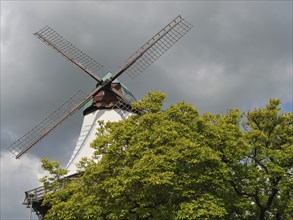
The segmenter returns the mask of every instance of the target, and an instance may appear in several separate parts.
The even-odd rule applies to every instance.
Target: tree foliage
[[[285,219],[293,217],[293,145],[292,131],[293,113],[280,113],[280,101],[276,99],[271,99],[267,106],[242,114],[238,109],[234,109],[225,114],[216,114],[206,113],[202,115],[190,104],[182,103],[174,104],[165,110],[161,108],[166,95],[157,92],[153,92],[143,99],[135,103],[134,107],[147,112],[142,115],[133,115],[129,119],[117,122],[100,123],[101,127],[97,133],[97,137],[91,146],[96,150],[92,159],[85,159],[80,162],[80,170],[79,177],[62,184],[62,189],[58,189],[55,193],[47,193],[43,204],[51,207],[44,219],[229,219]],[[41,180],[47,186],[54,182],[60,182],[59,170],[64,171],[57,165],[49,167],[50,162],[45,160],[45,169],[51,171],[51,177],[46,177]]]

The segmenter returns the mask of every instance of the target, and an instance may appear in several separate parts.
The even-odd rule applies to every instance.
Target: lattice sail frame
[[[8,147],[8,149],[17,159],[20,157],[31,148],[40,140],[56,127],[63,121],[72,114],[88,99],[89,95],[86,94],[79,90],[70,98],[62,105],[50,115],[46,118],[40,123],[31,130]]]
[[[94,59],[89,56],[80,50],[71,43],[65,39],[59,34],[49,26],[47,26],[42,29],[34,34],[36,36],[41,40],[43,41],[63,55],[65,57],[76,65],[88,74],[93,78],[98,81],[102,81],[100,77],[97,76],[98,72],[103,66],[103,65],[99,63]]]
[[[122,73],[126,73],[133,79],[146,69],[153,63],[169,49],[190,30],[194,26],[189,23],[182,17],[179,15],[167,25],[132,55],[128,59],[125,63],[115,74],[111,79],[112,81],[119,77]],[[130,99],[132,98],[126,96],[121,98],[114,106],[113,108],[119,109],[131,112],[131,103],[134,101]],[[140,111],[135,113],[144,114]],[[114,90],[113,92],[117,94]]]
[[[115,75],[113,78],[117,78],[121,73],[127,73],[131,78],[135,78],[137,76],[146,69],[153,63],[187,33],[193,26],[189,23],[182,17],[179,15],[166,26],[146,43],[127,60],[124,65]]]
[[[113,106],[112,109],[116,109],[117,112],[125,117],[131,113],[132,112],[133,112],[131,105],[131,104],[136,101],[129,95],[125,94],[123,96],[128,100],[124,100],[120,98]]]

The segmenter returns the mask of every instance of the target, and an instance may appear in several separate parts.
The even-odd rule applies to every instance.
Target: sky
[[[272,98],[281,98],[283,111],[292,111],[293,100],[292,57],[292,1],[126,1],[1,1],[1,159],[1,219],[29,219],[29,210],[22,205],[25,191],[41,186],[38,180],[44,173],[40,167],[40,159],[46,157],[52,160],[59,160],[64,167],[68,161],[77,141],[82,121],[82,111],[77,112],[49,135],[27,154],[17,161],[7,150],[7,147],[54,111],[76,91],[80,89],[87,92],[95,87],[95,81],[38,39],[33,34],[46,25],[50,26],[81,50],[104,65],[101,75],[115,71],[126,61],[128,57],[179,14],[194,26],[184,37],[138,77],[134,79],[123,75],[119,78],[133,93],[139,99],[147,95],[148,91],[161,91],[168,95],[164,108],[181,101],[193,104],[200,112],[225,113],[232,108],[238,108],[243,112],[265,105]]]

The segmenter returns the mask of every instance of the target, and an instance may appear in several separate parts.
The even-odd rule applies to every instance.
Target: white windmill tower
[[[35,127],[8,147],[17,160],[19,158],[38,143],[38,142],[70,116],[76,111],[91,103],[84,111],[84,118],[79,138],[74,151],[66,167],[70,170],[70,174],[74,174],[76,170],[75,164],[83,157],[90,157],[93,151],[90,147],[90,143],[94,140],[98,124],[97,120],[112,121],[118,121],[126,118],[129,114],[138,113],[131,108],[131,104],[135,99],[131,92],[121,83],[117,79],[121,74],[125,73],[134,78],[147,68],[172,46],[191,29],[192,25],[179,15],[131,56],[114,74],[108,73],[102,78],[97,75],[98,70],[103,66],[84,53],[69,42],[48,26],[35,33],[34,35],[61,54],[70,61],[90,76],[97,81],[97,86],[88,95],[80,91],[76,93],[59,108]]]
[[[83,112],[84,116],[83,122],[78,141],[77,140],[76,146],[68,162],[66,167],[69,171],[69,176],[77,172],[76,164],[84,157],[89,157],[93,154],[94,150],[90,146],[91,142],[95,139],[95,135],[98,127],[99,126],[98,121],[101,120],[105,122],[110,121],[117,121],[125,119],[132,114],[134,110],[131,110],[131,106],[125,103],[119,101],[116,96],[109,92],[101,91],[90,101]],[[123,84],[116,80],[114,80],[111,85],[114,88],[132,101],[136,99],[134,97],[132,94]],[[103,80],[107,80],[111,77],[111,73],[107,73],[103,79]],[[139,113],[138,111],[133,113]]]

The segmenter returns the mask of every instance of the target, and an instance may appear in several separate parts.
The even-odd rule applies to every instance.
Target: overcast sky
[[[64,165],[66,165],[78,137],[82,121],[82,111],[78,112],[48,136],[20,160],[15,160],[7,151],[6,147],[23,135],[57,108],[77,90],[81,89],[86,92],[94,89],[95,81],[32,35],[47,24],[80,49],[104,65],[102,75],[109,71],[113,72],[135,51],[179,14],[195,27],[155,63],[134,80],[124,75],[119,78],[133,93],[139,99],[147,94],[149,90],[166,92],[168,96],[165,106],[181,101],[194,104],[200,112],[226,113],[231,108],[240,108],[243,112],[266,104],[271,97],[281,98],[283,111],[292,111],[292,1],[195,1],[145,2],[67,1],[60,2],[54,1],[1,1],[1,219],[27,219],[30,211],[21,205],[25,191],[39,186],[38,179],[42,175],[39,159],[47,156],[52,160],[58,159]]]

